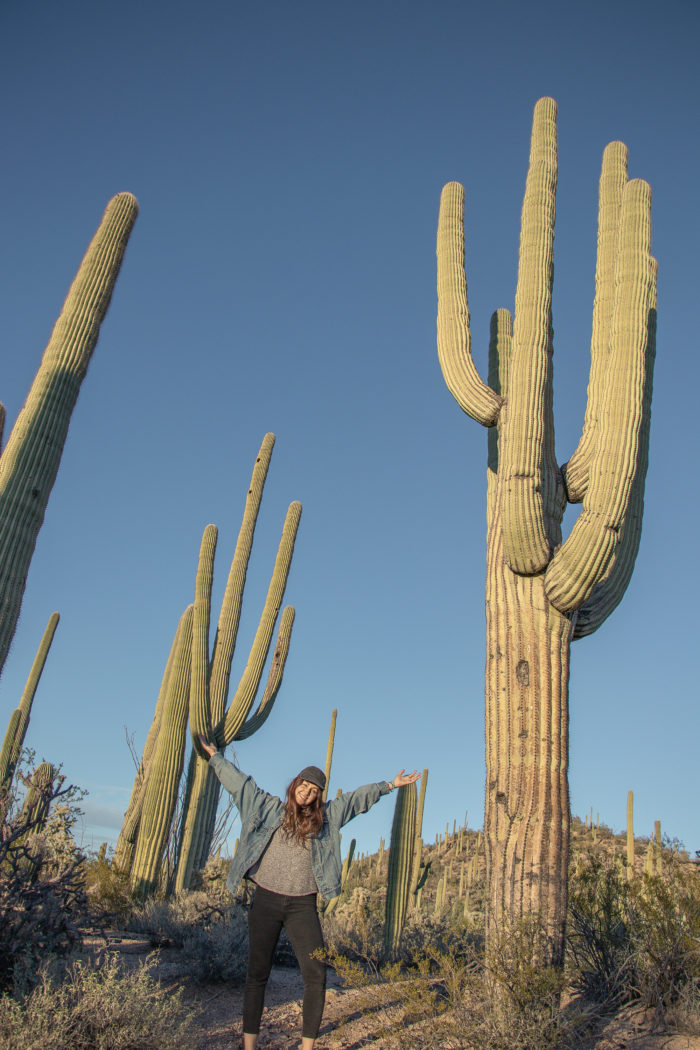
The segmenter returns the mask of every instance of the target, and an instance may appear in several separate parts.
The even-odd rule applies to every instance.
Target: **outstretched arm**
[[[225,759],[215,746],[208,742],[203,735],[199,733],[199,742],[203,751],[209,758],[212,769],[224,788],[228,791],[240,813],[242,824],[247,819],[249,815],[268,799],[273,798],[255,783],[252,777],[239,770],[234,764]]]
[[[378,801],[381,796],[390,792],[396,787],[401,787],[414,782],[420,778],[417,771],[405,776],[403,768],[392,780],[363,786],[351,792],[343,794],[327,803],[326,810],[329,815],[336,823],[339,828],[357,815],[367,811]]]

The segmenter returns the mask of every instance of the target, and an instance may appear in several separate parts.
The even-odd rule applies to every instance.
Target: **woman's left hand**
[[[393,785],[397,788],[413,783],[420,779],[420,774],[416,771],[410,774],[404,775],[406,770],[402,769],[393,780]]]

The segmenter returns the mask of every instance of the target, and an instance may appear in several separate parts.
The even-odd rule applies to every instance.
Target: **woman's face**
[[[298,806],[308,806],[313,804],[320,794],[320,790],[316,785],[304,780],[299,783],[295,790],[295,800]]]

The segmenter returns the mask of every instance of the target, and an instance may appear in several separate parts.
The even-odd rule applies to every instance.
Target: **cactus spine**
[[[4,665],[16,627],[32,555],[58,469],[73,409],[107,310],[129,236],[137,214],[137,203],[132,195],[123,192],[111,200],[74,280],[43,356],[38,372],[0,458],[0,672]]]
[[[27,731],[32,706],[37,689],[60,617],[55,611],[50,617],[35,658],[18,707],[12,714],[0,753],[0,795],[4,795],[9,790]]]
[[[442,195],[438,234],[438,351],[446,384],[462,409],[490,430],[488,445],[486,610],[487,614],[486,732],[487,765],[485,819],[487,874],[487,943],[495,935],[503,917],[537,916],[547,933],[549,960],[560,965],[563,959],[569,843],[568,751],[568,688],[570,641],[595,631],[619,603],[630,579],[639,543],[648,448],[652,370],[655,346],[656,265],[650,254],[650,191],[647,183],[626,178],[627,149],[615,142],[604,151],[600,187],[597,270],[587,416],[578,449],[563,468],[555,460],[552,397],[553,326],[551,306],[557,153],[555,101],[544,97],[535,105],[529,166],[523,206],[514,322],[507,310],[497,310],[491,321],[489,385],[484,384],[473,365],[464,261],[464,190],[458,183],[447,184]],[[567,501],[583,501],[583,510],[566,542],[561,543],[561,519]]]
[[[190,724],[194,746],[188,773],[188,788],[184,811],[176,880],[176,889],[191,888],[192,874],[206,863],[211,842],[219,796],[219,783],[200,754],[199,732],[222,748],[238,739],[245,739],[262,726],[270,713],[280,687],[289,646],[295,610],[290,606],[283,610],[266,687],[255,715],[248,716],[258,690],[285,589],[302,507],[297,501],[291,504],[288,510],[266,599],[245,669],[228,710],[226,704],[247,571],[260,504],[275,439],[273,434],[266,434],[258,454],[247,495],[243,518],[222,603],[212,656],[209,661],[209,631],[214,557],[217,539],[216,526],[208,525],[203,535],[195,587]]]

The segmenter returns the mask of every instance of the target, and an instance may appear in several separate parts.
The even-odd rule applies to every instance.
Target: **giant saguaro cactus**
[[[515,317],[500,309],[492,318],[488,385],[481,380],[472,361],[464,257],[464,190],[454,182],[443,189],[438,230],[438,353],[447,386],[464,411],[490,430],[488,458],[486,612],[487,619],[485,832],[489,889],[487,935],[492,936],[503,917],[537,916],[547,933],[549,959],[561,962],[566,909],[569,838],[568,755],[568,687],[570,640],[594,632],[620,602],[630,578],[639,543],[648,452],[651,386],[655,341],[656,265],[650,254],[650,189],[644,181],[627,179],[627,147],[615,141],[604,151],[600,184],[597,268],[587,412],[579,447],[561,469],[555,460],[552,400],[552,296],[555,195],[557,176],[556,103],[545,97],[535,105],[529,166],[522,214]],[[567,542],[561,543],[561,522],[566,501],[584,504]]]
[[[111,200],[72,284],[24,406],[19,415],[0,459],[0,672],[4,665],[17,622],[31,559],[60,461],[73,409],[107,310],[129,236],[137,214],[137,202],[131,194],[121,193]]]
[[[203,535],[195,587],[190,723],[194,745],[189,769],[176,880],[176,889],[190,888],[193,873],[206,864],[213,832],[219,796],[219,782],[201,755],[198,737],[200,733],[221,747],[249,736],[261,726],[269,715],[281,684],[294,618],[292,606],[283,609],[266,687],[256,713],[248,717],[258,690],[285,590],[301,513],[301,504],[293,501],[288,510],[267,595],[245,669],[227,711],[226,704],[247,571],[261,499],[275,439],[273,434],[266,434],[258,453],[246,499],[243,518],[223,599],[211,659],[208,654],[214,557],[217,539],[217,526],[208,525]]]

